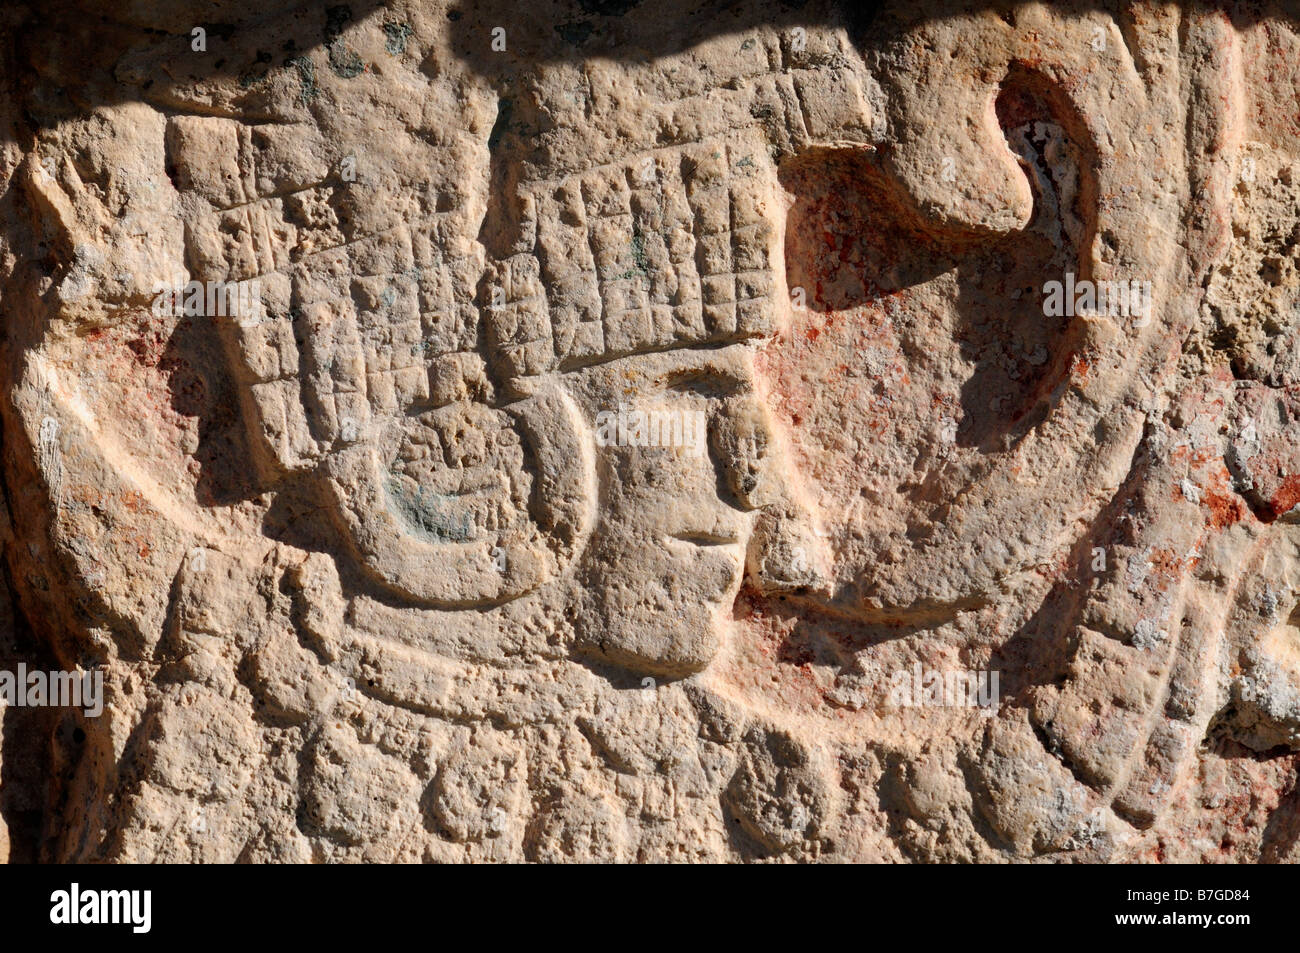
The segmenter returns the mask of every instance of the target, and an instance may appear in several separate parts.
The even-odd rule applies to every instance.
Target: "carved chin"
[[[739,545],[702,546],[672,539],[667,546],[639,553],[637,563],[625,558],[604,569],[610,582],[588,614],[579,621],[575,647],[582,654],[639,673],[671,678],[684,677],[707,667],[719,650],[730,606],[740,582],[743,566]]]

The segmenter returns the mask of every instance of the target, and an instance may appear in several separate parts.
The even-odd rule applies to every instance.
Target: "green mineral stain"
[[[340,41],[336,41],[328,47],[328,60],[332,71],[338,76],[345,79],[353,78],[365,71],[365,64],[355,52]]]
[[[345,27],[352,19],[352,11],[348,5],[338,5],[326,8],[326,23],[324,29],[324,37],[329,65],[332,71],[341,78],[352,78],[365,71],[365,65],[358,55],[342,42],[341,35]]]
[[[289,59],[288,64],[294,66],[297,70],[302,87],[299,97],[300,102],[305,105],[311,102],[319,92],[319,88],[316,83],[314,64],[307,55]]]
[[[407,39],[413,35],[413,29],[407,24],[386,23],[382,25],[386,36],[385,47],[387,52],[391,55],[396,56],[401,54],[405,51]]]
[[[649,262],[645,250],[645,237],[639,234],[635,234],[631,241],[634,262],[639,273],[643,276],[649,274]]]
[[[638,233],[631,238],[631,249],[633,261],[633,267],[616,278],[619,280],[636,277],[647,277],[650,272],[650,264],[645,249],[645,236]]]
[[[422,487],[417,487],[414,492],[406,488],[399,479],[390,476],[387,489],[389,498],[395,510],[409,527],[418,534],[438,543],[463,542],[471,539],[473,534],[468,513],[464,512],[458,496],[435,493]]]

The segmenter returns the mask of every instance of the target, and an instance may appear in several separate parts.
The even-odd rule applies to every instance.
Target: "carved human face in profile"
[[[910,102],[917,66],[891,63],[883,102],[898,112],[899,141],[873,154],[865,69],[842,51],[839,73],[789,71],[790,95],[816,107],[793,119],[755,88],[737,87],[743,123],[715,110],[711,135],[653,150],[629,131],[636,94],[606,97],[606,89],[636,88],[636,66],[550,64],[511,103],[492,180],[510,186],[489,209],[482,233],[492,263],[480,293],[493,363],[507,395],[528,393],[527,381],[554,380],[577,398],[590,425],[601,412],[649,413],[661,400],[714,400],[714,431],[725,432],[744,403],[751,461],[726,451],[693,479],[728,489],[739,510],[760,509],[744,547],[754,586],[869,622],[949,613],[981,603],[998,585],[1066,544],[1081,513],[1060,497],[1062,486],[1092,481],[1131,451],[1141,426],[1132,374],[1151,315],[1044,314],[1044,280],[1161,279],[1141,248],[1114,247],[1094,205],[1103,182],[1093,172],[1098,135],[1081,100],[1118,94],[1136,110],[1141,100],[1118,79],[1067,96],[1045,72],[1027,69],[1003,38],[989,48],[1013,51],[996,64],[959,49],[923,78],[927,89],[977,76],[944,106],[957,136],[936,116]],[[597,623],[579,614],[577,642],[613,661],[663,672],[687,672],[706,664],[735,581],[705,585],[707,625],[669,621],[691,601],[675,565],[694,577],[697,561],[730,560],[732,531],[713,533],[710,505],[692,527],[669,525],[635,465],[605,465],[585,582]],[[700,385],[684,390],[659,373],[657,355],[737,346],[771,336],[753,367],[742,353],[720,387],[707,361],[695,358]],[[612,572],[616,553],[643,551],[645,599]],[[671,456],[625,445],[614,449],[655,473]],[[682,513],[699,503],[684,471],[662,485],[678,484]],[[620,392],[589,368],[624,367],[628,385]],[[898,48],[939,61],[915,35],[903,32]],[[593,163],[594,144],[621,145],[605,164]],[[544,158],[530,157],[529,146],[546,129]]]
[[[1169,650],[1148,612],[1180,609],[1161,571],[1142,589],[1112,559],[1123,532],[1094,515],[1112,499],[1129,526],[1159,514],[1154,538],[1184,571],[1200,513],[1176,454],[1127,474],[1140,434],[1184,429],[1161,419],[1163,358],[1182,340],[1179,287],[1198,287],[1170,257],[1201,181],[1177,167],[1187,99],[1204,102],[1212,80],[1186,98],[1178,51],[1205,41],[1166,12],[1124,31],[1100,11],[984,10],[965,21],[937,3],[918,27],[876,23],[867,62],[809,30],[725,28],[683,49],[497,61],[478,79],[461,75],[443,43],[443,8],[412,4],[416,30],[369,6],[344,33],[339,11],[296,7],[272,29],[240,30],[222,56],[192,57],[179,21],[113,67],[155,110],[129,102],[97,115],[50,122],[21,170],[22,191],[57,250],[14,285],[15,406],[37,460],[14,480],[18,567],[30,594],[84,580],[56,623],[156,675],[155,659],[181,661],[210,687],[210,707],[173,706],[205,728],[244,681],[286,717],[313,724],[332,701],[326,674],[352,672],[373,725],[389,705],[491,737],[499,724],[566,725],[586,753],[594,699],[615,695],[566,653],[669,679],[713,666],[736,613],[748,624],[772,607],[843,630],[813,666],[788,642],[744,675],[748,713],[726,720],[750,748],[725,800],[744,828],[778,851],[804,839],[808,815],[786,809],[801,787],[819,813],[857,779],[834,775],[854,755],[904,775],[906,809],[941,811],[964,798],[1006,842],[1046,851],[1071,832],[1056,805],[1089,803],[1050,750],[1138,819],[1177,776],[1175,737],[1195,747],[1217,653],[1206,622]],[[1048,587],[1086,531],[1108,543],[1112,570],[1089,595],[1107,632],[1046,638],[1040,685],[1007,670],[1016,698],[997,717],[928,712],[915,732],[867,710],[855,689],[878,688],[895,644],[959,659],[1073,626],[1079,602],[1038,600],[1019,585]],[[1260,750],[1296,737],[1289,696],[1263,689],[1294,672],[1293,557],[1259,561],[1239,613],[1271,628],[1238,689],[1237,712]],[[358,812],[373,800],[362,779],[392,794],[365,837],[384,842],[396,813],[420,824],[415,782],[331,730],[281,776],[302,778],[311,825],[324,838],[357,833],[330,811],[350,775]],[[185,347],[197,319],[165,345],[135,310],[154,284],[182,270],[196,282],[257,284],[255,313],[203,325],[214,346]],[[522,810],[524,759],[513,740],[440,770],[432,812],[454,837],[491,840],[494,816],[456,816],[512,776],[505,808]],[[1273,517],[1295,501],[1278,465],[1295,412],[1257,389],[1240,461]],[[231,383],[213,400],[247,438],[214,469],[251,478],[215,507],[201,483],[214,470],[211,420],[184,419],[195,381]],[[1048,285],[1150,282],[1137,314],[1098,312],[1098,294],[1047,306]],[[42,117],[75,85],[67,57],[27,105]],[[981,771],[1001,758],[1041,770],[1049,796],[1026,808],[1020,770]],[[744,722],[778,718],[792,691],[807,690],[808,710],[782,734]],[[1236,276],[1281,268],[1270,246]],[[493,683],[519,687],[520,707],[494,704]],[[805,757],[798,734],[849,758]],[[1148,669],[1168,665],[1178,692],[1165,695]],[[1077,645],[1107,661],[1067,671]],[[694,698],[710,677],[650,697]],[[673,729],[694,739],[698,722],[682,707]],[[992,759],[969,743],[993,723]],[[568,772],[559,747],[529,757]],[[748,626],[730,644],[768,650]],[[881,810],[856,814],[882,840]],[[633,772],[611,763],[620,799]],[[1192,436],[1217,439],[1205,413]],[[201,353],[203,374],[179,369]]]
[[[775,316],[773,261],[779,234],[764,215],[775,208],[775,174],[758,144],[741,137],[651,156],[633,155],[613,166],[527,186],[519,204],[532,219],[512,224],[512,233],[536,234],[534,247],[496,262],[486,280],[488,337],[510,392],[525,394],[549,378],[579,407],[595,451],[595,480],[583,490],[596,502],[594,523],[577,570],[575,640],[581,653],[637,671],[682,676],[706,666],[716,650],[745,562],[745,546],[755,504],[738,473],[757,443],[742,443],[736,433],[753,424],[752,351],[742,342],[771,331]]]
[[[782,211],[771,126],[787,152],[795,132],[807,139],[797,100],[817,72],[772,66],[791,55],[776,35],[759,42],[717,36],[742,83],[665,103],[659,81],[690,66],[695,51],[674,51],[665,64],[546,64],[511,101],[458,74],[422,104],[381,119],[345,107],[393,78],[330,61],[330,72],[311,78],[291,61],[240,82],[219,116],[203,108],[210,87],[230,87],[182,49],[140,52],[139,70],[176,107],[159,129],[159,161],[174,178],[166,201],[184,205],[184,227],[170,231],[165,263],[138,277],[147,288],[175,277],[249,291],[253,314],[190,317],[209,353],[228,359],[231,414],[244,431],[237,499],[275,493],[261,529],[286,545],[331,553],[348,594],[415,611],[461,613],[463,620],[537,595],[548,614],[578,573],[586,606],[574,630],[581,649],[647,671],[680,674],[704,666],[716,646],[744,564],[745,538],[757,503],[746,456],[766,444],[753,393],[750,343],[771,334],[787,292],[779,285]],[[684,447],[595,442],[596,417],[627,405],[630,412],[704,421]],[[378,20],[366,19],[330,36],[377,64],[394,69]],[[635,73],[643,106],[662,119],[625,129],[639,107],[620,92]],[[860,95],[846,79],[848,134],[861,136]],[[258,61],[255,39],[239,34],[231,62]],[[539,151],[537,135],[558,127],[569,137]],[[232,468],[202,466],[201,481]],[[361,146],[374,137],[390,145],[372,151]]]
[[[528,94],[513,100],[494,179],[513,188],[489,213],[482,234],[492,262],[483,289],[488,342],[507,393],[526,394],[534,381],[553,379],[581,407],[597,450],[594,523],[577,571],[574,635],[580,653],[639,672],[678,677],[706,667],[722,641],[761,507],[789,504],[779,469],[772,467],[770,420],[754,388],[753,343],[770,337],[788,315],[781,260],[786,199],[778,181],[776,157],[814,136],[790,104],[826,91],[804,87],[806,71],[782,72],[770,63],[789,54],[769,37],[770,48],[747,42],[735,86],[712,91],[710,102],[686,94],[681,103],[664,102],[659,80],[689,67],[692,53],[678,53],[644,67],[623,63],[549,66],[530,79]],[[825,73],[839,78],[837,114],[821,105],[819,135],[866,138],[865,103],[849,65]],[[601,417],[705,421],[706,435],[692,431],[689,447],[661,437],[642,440],[616,422],[616,440],[601,431]],[[526,158],[540,130],[547,130],[545,159]],[[662,119],[637,125],[639,95],[644,114]]]
[[[636,671],[668,676],[685,675],[707,666],[717,651],[745,566],[745,549],[752,527],[754,500],[739,488],[749,461],[739,439],[755,397],[748,381],[749,354],[735,346],[712,352],[669,353],[613,363],[581,374],[575,384],[588,406],[609,408],[597,412],[597,473],[600,501],[599,516],[577,574],[583,595],[576,628],[577,648],[585,655]]]
[[[949,125],[922,109],[900,108],[900,143],[868,171],[827,158],[826,143],[868,145],[867,74],[852,53],[810,35],[806,52],[779,38],[738,44],[735,84],[663,103],[663,80],[690,66],[691,50],[643,67],[628,63],[546,64],[492,120],[480,89],[393,122],[385,134],[404,148],[379,156],[355,148],[366,137],[346,111],[308,114],[314,97],[381,81],[367,73],[296,83],[292,71],[243,85],[229,111],[262,109],[286,121],[254,128],[195,109],[166,121],[164,153],[190,211],[180,256],[200,281],[259,282],[263,318],[222,326],[263,486],[308,479],[320,489],[365,584],[412,606],[452,610],[516,600],[566,571],[590,530],[639,541],[659,517],[634,515],[633,501],[655,510],[646,493],[607,493],[581,449],[601,412],[684,400],[710,420],[710,456],[670,455],[723,495],[762,481],[770,497],[731,508],[763,507],[763,546],[749,553],[758,586],[788,590],[827,573],[834,607],[883,612],[980,598],[994,580],[1031,562],[1038,548],[1003,542],[1034,531],[1026,519],[1046,498],[1017,482],[1017,457],[1060,452],[1060,436],[1094,423],[1114,447],[1131,437],[1135,419],[1037,411],[1083,399],[1075,391],[1124,376],[1082,356],[1102,329],[1039,321],[1029,271],[1106,270],[1133,250],[1106,248],[1104,229],[1071,206],[1087,206],[1100,187],[1077,172],[1098,134],[1087,114],[1031,76],[1000,99],[993,85],[1014,70],[960,51],[945,75],[982,77],[951,100]],[[682,554],[687,578],[699,561],[737,564],[729,530],[715,533],[709,504],[697,526],[665,526],[649,579]],[[791,452],[746,464],[724,433],[753,396],[779,419]],[[794,329],[762,354],[757,384],[742,354],[725,373],[709,369],[723,350],[774,335],[788,310],[793,285],[804,291]],[[1017,254],[1021,273],[997,272],[1004,238],[1026,234],[1034,179],[1040,185],[1033,254]],[[832,359],[861,345],[836,333],[885,328],[858,364]],[[800,503],[817,513],[834,546],[807,536],[808,521],[783,518]],[[977,314],[979,299],[1010,301],[1012,339],[999,331],[1007,315]],[[904,106],[912,74],[902,68],[878,71]],[[814,328],[810,322],[857,299],[870,311]],[[458,133],[434,136],[437,110],[455,99]],[[639,381],[621,393],[592,369],[624,367]],[[579,638],[609,646],[617,610]],[[817,243],[818,223],[831,220],[839,267]],[[685,648],[664,670],[698,668],[707,652]],[[751,407],[747,447],[773,444]],[[172,97],[200,101],[206,86],[166,83]],[[593,455],[650,455],[651,447],[599,447]],[[980,117],[969,137],[945,138],[966,114]],[[736,581],[704,587],[724,606]],[[656,369],[666,353],[686,355],[677,371]],[[391,229],[396,204],[416,226]],[[862,368],[874,375],[870,396],[857,390]],[[1103,470],[1114,454],[1100,453],[1083,464]],[[1014,139],[1029,177],[1005,147]],[[1017,499],[994,513],[983,501]]]

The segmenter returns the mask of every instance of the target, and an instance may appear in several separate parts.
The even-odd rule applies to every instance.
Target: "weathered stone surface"
[[[56,861],[1295,861],[1300,710],[1300,16],[1269,4],[892,4],[869,16],[824,2],[658,3],[237,2],[209,4],[55,0],[4,10],[0,158],[4,587],[0,587],[0,666],[103,673],[103,712],[68,706],[0,709],[0,855]]]

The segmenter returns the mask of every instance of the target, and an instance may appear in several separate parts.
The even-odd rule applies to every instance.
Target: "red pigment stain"
[[[1222,530],[1244,519],[1248,512],[1244,502],[1239,497],[1210,492],[1202,495],[1202,504],[1210,513],[1209,524],[1212,529]]]
[[[797,619],[773,616],[764,612],[765,597],[746,585],[738,595],[734,606],[735,620],[749,629],[743,654],[731,660],[720,669],[725,679],[743,689],[769,695],[773,694],[791,708],[809,710],[822,709],[825,705],[824,692],[818,684],[810,663],[810,656],[799,648],[797,634]]]
[[[1300,473],[1286,478],[1279,489],[1269,501],[1270,516],[1269,522],[1288,512],[1300,503]]]
[[[131,537],[131,541],[136,547],[137,556],[142,560],[147,560],[151,552],[150,539],[142,534],[138,534]]]
[[[1183,557],[1171,550],[1157,549],[1152,551],[1149,561],[1152,568],[1153,589],[1158,592],[1167,592],[1170,586],[1183,577],[1185,573],[1194,567],[1199,560],[1195,557]]]

